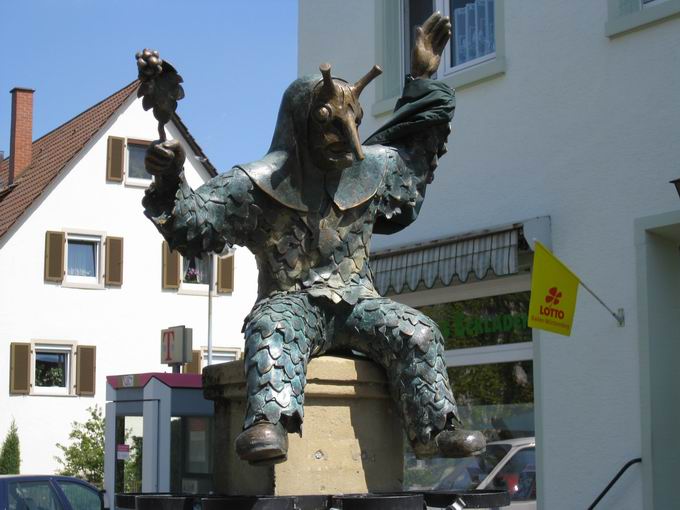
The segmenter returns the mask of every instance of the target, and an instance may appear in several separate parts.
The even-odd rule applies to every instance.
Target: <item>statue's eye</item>
[[[315,109],[313,113],[315,120],[320,123],[325,123],[329,121],[331,117],[331,111],[327,105],[324,105]]]

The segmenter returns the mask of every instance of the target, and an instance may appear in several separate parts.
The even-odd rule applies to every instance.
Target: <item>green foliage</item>
[[[69,435],[70,443],[67,447],[57,442],[57,446],[62,452],[63,458],[55,457],[57,461],[62,467],[59,474],[81,478],[103,489],[104,467],[104,420],[101,409],[96,405],[88,409],[89,417],[84,423],[72,422],[72,429]]]
[[[13,419],[9,430],[0,449],[0,474],[20,474],[20,446],[16,423],[15,423]]]

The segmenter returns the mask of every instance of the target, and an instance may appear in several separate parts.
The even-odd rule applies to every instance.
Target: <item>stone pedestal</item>
[[[269,467],[254,467],[240,460],[234,452],[234,440],[241,431],[245,412],[245,382],[243,362],[239,361],[206,367],[203,374],[205,397],[215,401],[215,475],[216,491],[227,494],[293,495],[355,493],[401,490],[403,475],[403,435],[400,421],[388,392],[386,378],[383,369],[372,362],[361,359],[327,356],[314,359],[308,364],[303,435],[289,434],[288,461]]]

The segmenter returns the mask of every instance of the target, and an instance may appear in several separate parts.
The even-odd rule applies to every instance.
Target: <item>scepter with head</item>
[[[167,138],[164,127],[171,118],[177,107],[177,102],[185,96],[181,84],[183,80],[174,67],[168,62],[162,60],[156,50],[145,49],[135,55],[138,69],[138,77],[141,82],[136,97],[143,97],[142,105],[145,111],[153,108],[153,113],[158,122],[158,130],[160,142],[165,142]]]

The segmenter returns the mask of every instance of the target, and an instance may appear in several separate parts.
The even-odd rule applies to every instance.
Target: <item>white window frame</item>
[[[437,76],[444,78],[455,73],[459,73],[463,72],[467,69],[482,64],[487,61],[496,59],[496,51],[461,64],[457,66],[452,66],[450,61],[451,45],[450,41],[446,46],[443,52],[441,61]],[[436,10],[443,12],[445,16],[450,16],[452,27],[455,27],[454,19],[450,11],[450,2],[446,0],[436,0],[437,5]],[[501,0],[494,0],[494,21],[498,10],[496,6]],[[494,33],[494,38],[497,36]]]
[[[377,89],[376,100],[371,109],[372,115],[377,116],[391,113],[399,97],[403,84],[403,79],[410,70],[405,68],[405,27],[405,7],[404,0],[378,0],[376,6],[376,34],[379,47],[377,52],[379,61],[386,69],[384,80],[399,80],[399,84],[384,84],[382,89]],[[442,60],[435,77],[455,89],[466,87],[487,79],[504,74],[506,70],[505,45],[505,0],[495,0],[494,5],[495,34],[496,52],[452,68],[448,63],[450,50],[450,41],[442,53]],[[433,0],[434,9],[447,14],[449,10],[447,0]],[[399,67],[398,74],[388,68],[395,65]],[[395,17],[394,9],[400,9]],[[391,39],[398,37],[398,43]]]
[[[125,145],[124,182],[126,186],[141,188],[148,188],[153,181],[153,176],[149,179],[135,177],[131,177],[129,171],[129,152],[130,154],[129,146],[132,145],[142,146],[145,144],[149,145],[153,142],[140,139],[129,138],[125,138]]]
[[[209,291],[210,285],[208,284],[185,282],[184,279],[184,266],[185,258],[182,254],[180,257],[180,285],[178,290],[178,294],[189,295],[207,296]],[[216,287],[217,257],[210,253],[208,254],[211,258],[212,268],[212,275],[211,275],[213,291],[213,296],[217,296]]]
[[[611,38],[626,34],[637,29],[643,28],[657,22],[664,21],[680,14],[680,0],[656,0],[646,3],[641,0],[607,0],[608,15],[605,27],[605,35]]]
[[[61,230],[65,233],[64,266],[64,277],[62,283],[63,287],[91,289],[104,289],[103,269],[105,265],[103,244],[106,237],[106,232],[85,230],[79,229],[66,228]],[[95,258],[96,268],[96,277],[87,277],[72,275],[68,275],[68,260],[69,240],[80,240],[96,243],[96,254]]]
[[[75,354],[77,346],[76,342],[62,341],[38,340],[31,340],[31,351],[30,380],[31,390],[29,394],[39,396],[71,396],[75,395]],[[37,386],[35,381],[36,371],[37,355],[38,351],[44,352],[48,351],[67,354],[66,361],[65,387],[47,387]]]
[[[213,364],[222,363],[231,361],[235,361],[241,359],[242,351],[240,348],[228,347],[217,347],[213,346],[212,351],[213,360]],[[201,369],[205,368],[208,364],[208,346],[201,346]],[[220,357],[221,354],[223,356],[227,354],[233,354],[233,360],[227,360],[215,361],[215,356]]]

